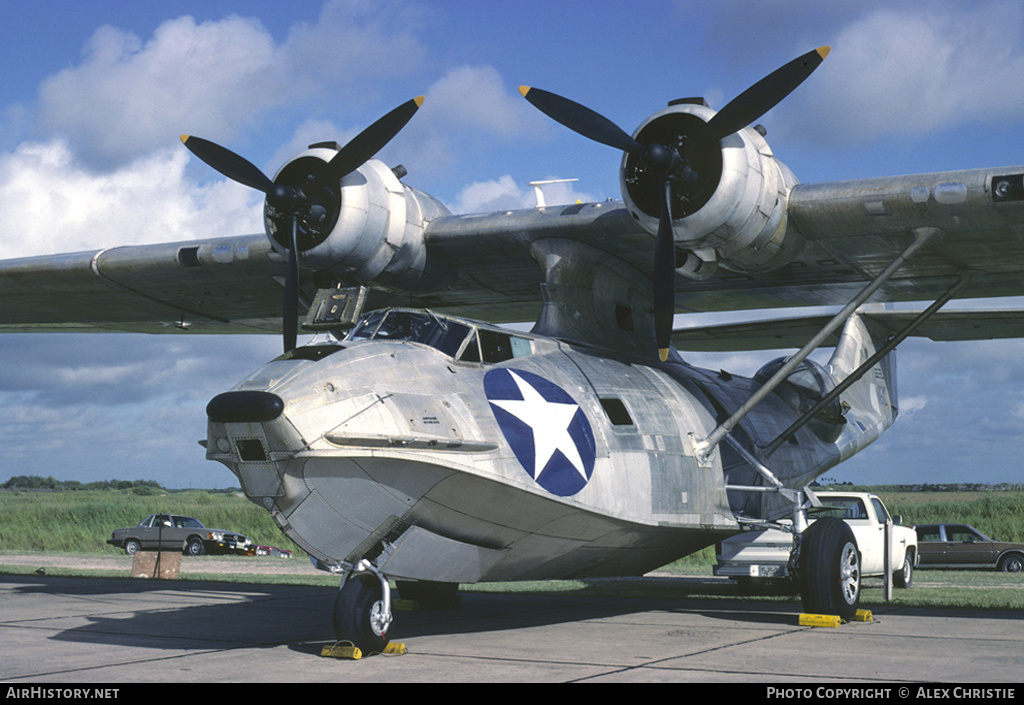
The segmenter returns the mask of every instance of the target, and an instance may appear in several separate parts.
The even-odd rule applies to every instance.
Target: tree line
[[[10,491],[35,491],[44,492],[48,491],[61,492],[95,490],[133,490],[140,493],[148,494],[156,492],[174,492],[163,487],[156,480],[121,480],[115,479],[90,482],[82,482],[74,480],[58,480],[51,476],[46,477],[21,475],[12,477],[0,485],[0,489]],[[238,491],[238,487],[221,490],[206,490],[210,492],[224,491],[225,492]]]

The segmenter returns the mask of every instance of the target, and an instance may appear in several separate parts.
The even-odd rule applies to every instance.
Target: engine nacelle
[[[771,269],[785,264],[800,250],[801,243],[793,233],[787,233],[787,203],[789,192],[798,181],[790,170],[775,158],[763,136],[755,128],[747,127],[721,140],[721,148],[708,147],[698,152],[691,146],[687,154],[700,181],[685,194],[673,190],[672,209],[678,273],[691,278],[705,278],[713,274],[718,264],[733,271],[750,272]],[[649,117],[635,132],[634,137],[641,144],[658,143],[677,147],[682,154],[687,137],[695,134],[716,113],[704,103],[686,100],[677,102]],[[627,153],[623,159],[620,175],[623,197],[628,209],[648,232],[657,234],[660,213],[659,186],[644,171],[637,158]]]
[[[440,287],[445,276],[440,267],[430,267],[424,242],[424,229],[430,220],[449,213],[448,209],[436,199],[403,184],[394,171],[381,162],[371,159],[342,179],[314,189],[305,185],[304,194],[312,205],[311,214],[300,221],[297,240],[300,266],[330,273],[347,285],[374,283],[375,287],[409,291],[419,291]],[[314,145],[284,166],[274,178],[275,182],[301,186],[307,183],[309,175],[335,156],[337,149],[323,145]],[[264,212],[265,227],[274,249],[286,257],[291,245],[290,222],[267,205]]]

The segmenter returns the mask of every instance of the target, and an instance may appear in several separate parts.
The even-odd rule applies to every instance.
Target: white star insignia
[[[535,481],[556,451],[560,451],[568,460],[584,480],[588,480],[585,468],[576,443],[569,434],[569,427],[580,406],[574,403],[551,402],[543,398],[535,388],[510,369],[509,373],[521,392],[524,400],[490,400],[492,404],[506,411],[527,425],[533,433],[535,454],[533,469],[526,468]]]

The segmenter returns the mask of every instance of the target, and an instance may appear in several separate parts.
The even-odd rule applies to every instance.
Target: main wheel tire
[[[803,610],[808,613],[815,614],[837,615],[844,621],[852,621],[859,605],[861,574],[859,553],[853,532],[846,523],[836,517],[824,517],[814,522],[803,534],[799,562]]]
[[[125,541],[123,546],[126,554],[131,555],[135,554],[141,550],[141,545],[139,541],[135,539],[129,539]]]
[[[350,577],[340,589],[335,602],[333,618],[335,637],[338,641],[349,641],[365,654],[382,652],[389,642],[390,625],[383,626],[380,618],[383,608],[382,588],[376,576],[363,574]]]
[[[905,558],[902,569],[893,573],[893,584],[899,588],[911,588],[913,580],[913,557],[910,552],[906,552]]]
[[[1016,554],[1012,554],[1003,559],[1000,564],[1000,569],[1004,572],[1019,573],[1024,572],[1024,557]]]

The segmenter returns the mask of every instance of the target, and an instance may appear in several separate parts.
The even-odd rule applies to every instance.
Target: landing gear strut
[[[335,602],[333,618],[335,637],[338,641],[348,641],[366,654],[382,652],[389,642],[389,632],[392,621],[390,589],[387,580],[372,564],[364,560],[357,564],[355,570],[341,586]]]

